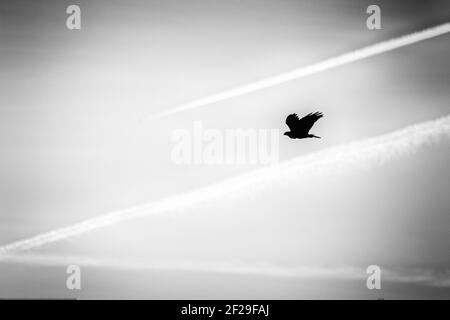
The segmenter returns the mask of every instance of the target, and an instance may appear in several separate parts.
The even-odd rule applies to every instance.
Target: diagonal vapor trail
[[[302,67],[241,86],[180,105],[168,110],[148,116],[148,120],[161,118],[181,112],[212,104],[246,94],[278,85],[290,81],[295,80],[347,64],[396,49],[445,34],[450,32],[450,21],[443,24],[399,37],[384,41],[347,53],[316,63]]]
[[[385,162],[414,152],[424,146],[431,145],[445,139],[450,140],[450,115],[435,120],[424,122],[376,137],[333,147],[257,170],[198,189],[192,191],[171,196],[158,201],[113,212],[83,221],[79,223],[44,233],[8,244],[0,246],[0,259],[30,249],[39,247],[104,227],[140,217],[159,214],[174,213],[229,196],[238,197],[256,193],[262,189],[275,188],[285,185],[292,186],[299,183],[307,177],[322,174],[330,174],[342,171],[349,168],[353,170],[359,167],[364,168],[375,165],[379,165]]]

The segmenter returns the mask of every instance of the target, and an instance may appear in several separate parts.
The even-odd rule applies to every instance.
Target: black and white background
[[[250,0],[126,1],[122,0],[40,1],[1,1],[0,6],[0,298],[201,299],[448,299],[450,295],[450,104],[450,36],[449,32],[383,53],[240,96],[153,118],[186,102],[234,88],[408,34],[450,23],[450,1]],[[195,121],[221,132],[234,128],[280,130],[278,163],[233,165],[175,164],[171,158],[174,129],[192,130]],[[291,140],[284,136],[286,115],[296,112],[300,115],[319,110],[326,115],[312,128],[322,139]],[[368,5],[381,7],[381,30],[369,30],[366,25]],[[381,268],[381,289],[368,290],[366,268],[372,264]],[[66,8],[77,4],[81,10],[81,29],[68,30]],[[67,289],[68,265],[81,267],[81,290]]]

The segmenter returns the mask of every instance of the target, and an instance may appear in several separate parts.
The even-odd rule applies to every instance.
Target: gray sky
[[[79,1],[82,12],[82,30],[67,31],[65,9],[72,1],[38,1],[9,1],[0,3],[0,146],[3,152],[0,161],[0,243],[4,244],[114,210],[197,188],[256,168],[251,166],[176,166],[170,161],[171,133],[176,128],[191,128],[193,120],[202,120],[205,126],[216,128],[258,128],[286,130],[284,119],[290,113],[324,112],[325,116],[314,128],[323,138],[320,142],[280,140],[280,160],[286,160],[332,146],[383,134],[403,127],[449,114],[449,34],[297,81],[157,121],[141,122],[145,116],[202,96],[305,65],[387,39],[450,21],[449,1],[255,1]],[[373,170],[349,172],[339,177],[322,177],[310,185],[232,202],[219,202],[178,218],[150,217],[101,230],[37,250],[43,253],[77,254],[163,261],[193,260],[258,261],[280,265],[347,265],[363,268],[371,263],[390,268],[432,270],[439,275],[449,269],[449,144],[445,141]],[[327,280],[262,278],[166,270],[161,277],[150,271],[129,271],[87,267],[88,283],[76,297],[136,297],[147,298],[232,297],[239,292],[237,283],[249,282],[245,298],[262,297],[307,298],[372,297],[364,281],[336,279],[330,290]],[[0,297],[73,295],[65,289],[65,268],[0,264]],[[449,289],[393,283],[380,294],[389,297],[449,297]],[[365,8],[375,2],[382,7],[382,30],[367,31]],[[189,285],[199,279],[211,282],[216,290],[205,284],[191,291]],[[224,292],[213,293],[225,283]]]

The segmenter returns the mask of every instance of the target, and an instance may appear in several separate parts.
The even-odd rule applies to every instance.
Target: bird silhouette
[[[290,114],[286,119],[286,123],[290,130],[283,134],[292,139],[313,138],[321,138],[317,136],[309,133],[310,130],[316,121],[324,115],[320,112],[316,112],[314,113],[310,113],[302,118],[300,120],[297,114]]]

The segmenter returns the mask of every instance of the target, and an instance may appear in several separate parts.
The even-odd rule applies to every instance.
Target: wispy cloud
[[[339,265],[331,266],[316,265],[284,266],[271,263],[253,263],[222,261],[150,261],[152,262],[137,260],[105,258],[94,258],[87,256],[83,256],[44,254],[21,254],[1,259],[0,263],[21,264],[50,267],[55,266],[67,266],[74,264],[84,267],[117,269],[131,271],[136,270],[161,271],[159,270],[170,271],[199,272],[213,273],[236,274],[270,277],[281,277],[286,278],[309,279],[352,280],[360,280],[364,282],[367,278],[366,267],[360,266]],[[385,268],[380,265],[382,281],[401,283],[418,284],[439,287],[450,287],[450,270],[435,270],[427,268]]]
[[[178,213],[185,211],[199,205],[229,196],[237,197],[257,193],[260,189],[277,188],[280,184],[287,185],[294,185],[302,182],[302,178],[315,175],[333,173],[350,168],[367,167],[381,164],[392,159],[414,152],[423,146],[435,143],[441,140],[450,138],[450,115],[436,120],[413,125],[391,133],[360,141],[333,147],[311,154],[257,170],[198,189],[188,192],[171,196],[158,201],[113,212],[90,219],[65,227],[47,232],[25,239],[1,246],[0,251],[0,258],[26,250],[38,247],[104,227],[140,217],[159,214]]]
[[[219,102],[260,90],[264,89],[302,78],[367,58],[416,43],[422,41],[436,37],[450,32],[450,23],[445,23],[437,26],[385,41],[347,53],[316,63],[273,76],[251,83],[247,84],[222,92],[201,98],[175,107],[157,114],[150,115],[147,119],[155,119],[175,114],[184,111],[189,110]]]

